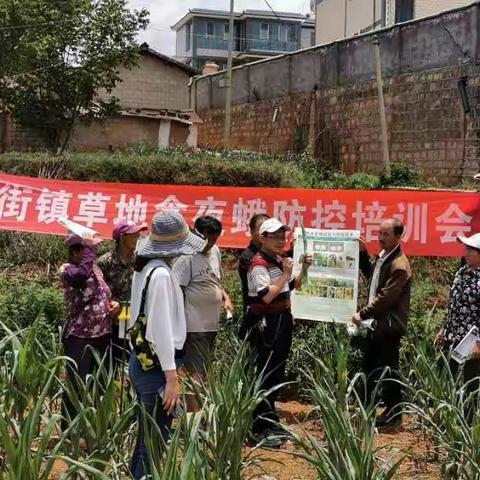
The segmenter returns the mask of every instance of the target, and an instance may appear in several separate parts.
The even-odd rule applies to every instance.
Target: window
[[[228,40],[229,38],[229,23],[226,23],[224,26],[224,34],[223,36],[224,40]]]
[[[186,42],[185,51],[189,52],[191,45],[191,29],[192,25],[191,24],[187,24],[186,27]]]
[[[414,0],[405,0],[402,2],[395,2],[395,23],[399,23],[408,21],[414,19]]]
[[[262,23],[261,25],[260,32],[260,39],[263,40],[270,40],[271,38],[272,31],[272,27],[271,25],[266,23]]]
[[[314,46],[316,43],[316,38],[315,31],[314,31],[310,33],[311,37],[311,41],[310,46]]]
[[[206,37],[214,37],[214,25],[212,22],[208,22],[207,24],[206,31]]]
[[[286,30],[286,41],[289,42],[296,42],[297,40],[296,30],[296,26],[294,25],[287,25]]]

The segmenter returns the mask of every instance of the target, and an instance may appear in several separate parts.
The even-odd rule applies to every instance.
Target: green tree
[[[148,25],[148,13],[145,9],[132,11],[128,7],[127,0],[0,0],[0,104],[12,112],[15,119],[21,126],[38,131],[51,150],[61,153],[67,146],[77,121],[90,122],[94,119],[104,119],[119,110],[118,99],[110,95],[119,79],[119,67],[133,68],[136,64],[139,54],[137,33]]]

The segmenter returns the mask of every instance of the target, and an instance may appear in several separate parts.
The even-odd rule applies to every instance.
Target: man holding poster
[[[382,415],[377,418],[377,426],[382,427],[395,428],[401,426],[402,420],[398,407],[401,402],[401,388],[399,383],[395,381],[399,365],[399,353],[401,337],[406,333],[409,314],[411,279],[411,271],[409,261],[401,249],[400,244],[404,229],[402,222],[397,219],[391,219],[383,222],[380,227],[378,240],[382,249],[375,261],[371,262],[364,243],[360,240],[360,267],[365,276],[369,279],[369,297],[367,306],[352,316],[353,323],[360,327],[364,320],[375,320],[372,325],[373,331],[369,332],[366,342],[364,354],[364,370],[368,380],[367,387],[368,400],[376,401],[372,396],[375,391],[376,384],[383,374],[382,387],[383,398],[386,408]]]
[[[292,342],[293,323],[290,300],[291,291],[301,287],[309,267],[313,261],[312,255],[304,255],[300,273],[295,276],[293,272],[294,260],[283,256],[287,240],[287,232],[291,230],[287,225],[283,225],[278,219],[270,218],[261,225],[259,232],[262,237],[261,251],[254,256],[248,272],[248,292],[250,297],[245,319],[245,327],[255,357],[257,374],[262,377],[262,389],[269,390],[284,382],[285,368]],[[288,433],[278,427],[279,417],[275,408],[278,390],[273,390],[266,399],[259,403],[254,413],[252,432],[252,444],[263,442],[263,446],[280,447]]]

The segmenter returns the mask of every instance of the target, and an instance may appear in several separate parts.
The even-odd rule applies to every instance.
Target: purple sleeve
[[[92,273],[94,263],[96,256],[96,250],[89,246],[84,246],[84,255],[82,260],[79,265],[69,264],[64,273],[64,277],[65,281],[75,287],[79,287],[83,286]]]

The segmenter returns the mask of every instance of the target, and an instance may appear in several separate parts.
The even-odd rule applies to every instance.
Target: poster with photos
[[[302,257],[306,253],[311,253],[313,257],[313,264],[308,271],[308,277],[304,279],[302,287],[292,292],[292,311],[294,318],[326,322],[349,323],[357,308],[359,269],[359,246],[358,239],[361,232],[352,230],[324,230],[305,228],[296,228],[294,233],[295,237],[294,252],[295,274],[300,273]]]

